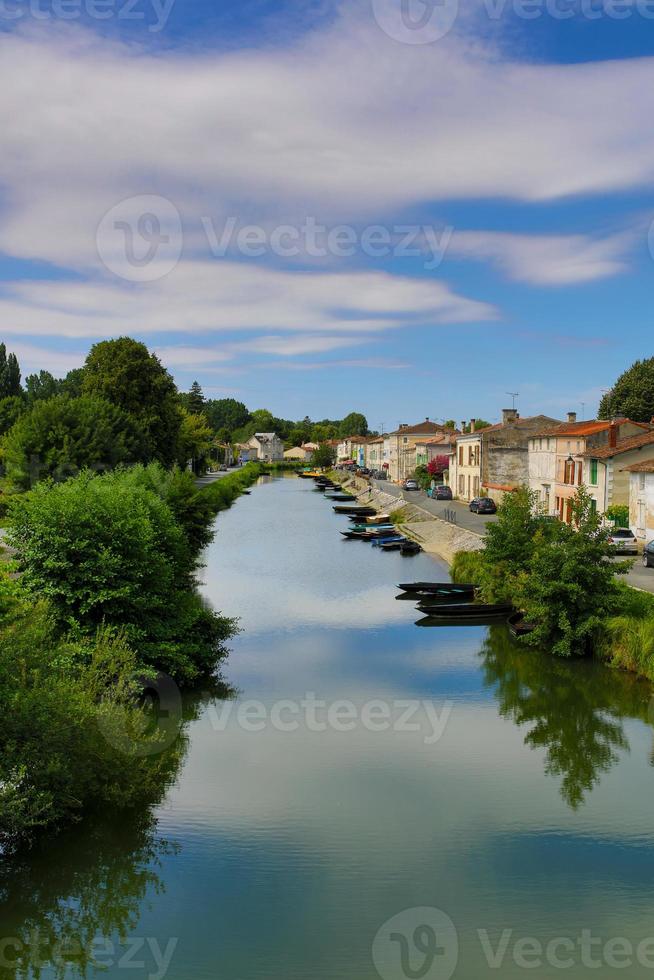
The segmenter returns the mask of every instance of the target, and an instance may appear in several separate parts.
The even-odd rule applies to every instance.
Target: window
[[[593,514],[597,513],[597,502],[595,498],[591,498],[590,501],[591,513],[594,513]]]
[[[595,459],[591,459],[590,464],[590,474],[589,481],[591,485],[596,486],[598,482],[598,461]]]
[[[459,465],[463,465],[464,459],[464,450],[463,446],[459,446]]]

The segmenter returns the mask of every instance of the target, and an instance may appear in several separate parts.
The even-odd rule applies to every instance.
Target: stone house
[[[629,488],[629,520],[630,528],[636,536],[646,544],[654,539],[654,459],[648,459],[629,465],[625,471],[630,481]]]
[[[582,483],[586,486],[599,512],[603,513],[613,503],[629,503],[628,478],[619,472],[623,465],[636,461],[642,447],[652,444],[649,435],[651,426],[626,419],[577,421],[575,413],[569,413],[567,422],[534,433],[529,445],[529,487],[538,493],[542,511],[570,522],[572,499]],[[619,462],[626,452],[624,463]],[[643,438],[642,446],[638,440]]]
[[[255,459],[259,461],[268,462],[281,461],[284,457],[284,446],[282,441],[276,433],[256,433],[245,445],[248,451],[249,459]]]

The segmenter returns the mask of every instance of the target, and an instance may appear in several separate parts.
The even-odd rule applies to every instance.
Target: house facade
[[[401,424],[398,429],[389,434],[387,460],[388,464],[389,478],[396,482],[402,482],[414,472],[416,464],[416,444],[428,437],[433,437],[451,431],[427,418],[424,422],[416,424]]]
[[[646,544],[654,539],[654,459],[650,459],[631,464],[625,471],[629,479],[629,518],[630,528],[636,536]]]
[[[365,452],[365,466],[374,471],[384,470],[388,468],[387,452],[389,444],[389,439],[388,435],[381,435],[377,437],[370,437],[366,443]]]
[[[244,446],[248,452],[248,458],[264,462],[271,462],[284,460],[284,446],[282,441],[276,433],[256,433]]]
[[[428,437],[415,443],[415,466],[427,466],[435,459],[442,457],[449,457],[454,445],[455,439],[460,433],[454,430],[448,430],[433,437]],[[449,464],[447,464],[444,472],[449,472]]]
[[[650,436],[650,426],[625,419],[576,422],[576,413],[569,413],[567,422],[534,434],[529,445],[529,485],[538,495],[542,512],[559,518],[569,523],[571,519],[572,500],[579,486],[585,485],[599,513],[604,513],[611,504],[627,504],[629,500],[629,479],[620,469],[642,457],[642,451],[654,444]]]
[[[461,500],[468,501],[481,494],[481,465],[482,443],[481,433],[483,429],[476,432],[464,433],[456,437],[450,453],[450,472],[449,481],[454,494]]]

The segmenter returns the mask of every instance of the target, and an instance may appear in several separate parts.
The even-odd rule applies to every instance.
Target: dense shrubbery
[[[586,654],[598,648],[607,620],[619,607],[620,592],[614,575],[627,572],[629,562],[615,564],[608,561],[616,552],[608,542],[608,532],[602,528],[601,519],[593,510],[590,498],[582,486],[573,500],[572,526],[544,518],[536,512],[534,496],[526,487],[508,495],[498,511],[498,521],[488,526],[485,549],[471,557],[459,554],[452,567],[455,581],[472,581],[479,585],[482,597],[487,601],[510,601],[523,610],[535,629],[525,640],[531,644],[541,646],[560,656]]]
[[[157,739],[143,731],[143,711],[136,706],[133,678],[138,664],[122,633],[104,628],[77,643],[62,637],[57,618],[46,601],[31,602],[20,586],[0,570],[0,711],[3,721],[0,748],[0,851],[25,842],[43,830],[56,828],[81,816],[83,812],[101,805],[123,809],[159,799],[171,758],[143,751],[147,741]],[[113,725],[126,735],[131,732],[137,736],[134,741],[125,740],[120,752],[104,734]]]
[[[44,483],[12,502],[10,542],[18,551],[18,563],[25,589],[32,595],[47,598],[61,627],[87,637],[103,624],[120,626],[142,665],[162,670],[187,684],[214,670],[224,653],[223,643],[233,632],[233,623],[211,612],[196,593],[194,577],[199,547],[209,542],[211,517],[219,509],[210,498],[197,493],[184,474],[168,473],[153,465],[98,476],[88,472],[60,484]]]

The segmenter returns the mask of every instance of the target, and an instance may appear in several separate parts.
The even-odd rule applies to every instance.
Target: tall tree
[[[250,414],[245,404],[232,398],[209,400],[204,403],[203,412],[216,432],[220,429],[227,429],[230,433],[246,425],[250,420]]]
[[[49,371],[42,370],[37,374],[31,374],[26,379],[26,389],[28,401],[31,404],[37,401],[51,398],[60,393],[61,393],[63,382],[56,379]]]
[[[654,357],[636,361],[631,367],[621,374],[611,390],[604,395],[600,402],[599,409],[599,417],[603,419],[609,419],[615,416],[625,416],[633,421],[650,422],[654,414]]]
[[[84,393],[102,397],[129,414],[139,423],[147,438],[150,457],[167,466],[172,465],[178,457],[181,421],[177,391],[172,377],[154,354],[149,352],[145,345],[127,337],[101,342],[92,347],[85,364],[82,388]]]
[[[339,428],[339,436],[344,437],[355,435],[363,436],[368,434],[368,425],[366,417],[362,413],[352,412],[345,417],[342,421]]]
[[[22,392],[21,381],[21,374],[18,360],[15,354],[11,353],[7,356],[5,343],[0,343],[0,398],[20,396]]]
[[[201,386],[197,380],[193,382],[187,397],[187,403],[185,406],[191,414],[201,414],[205,405],[205,398]]]

